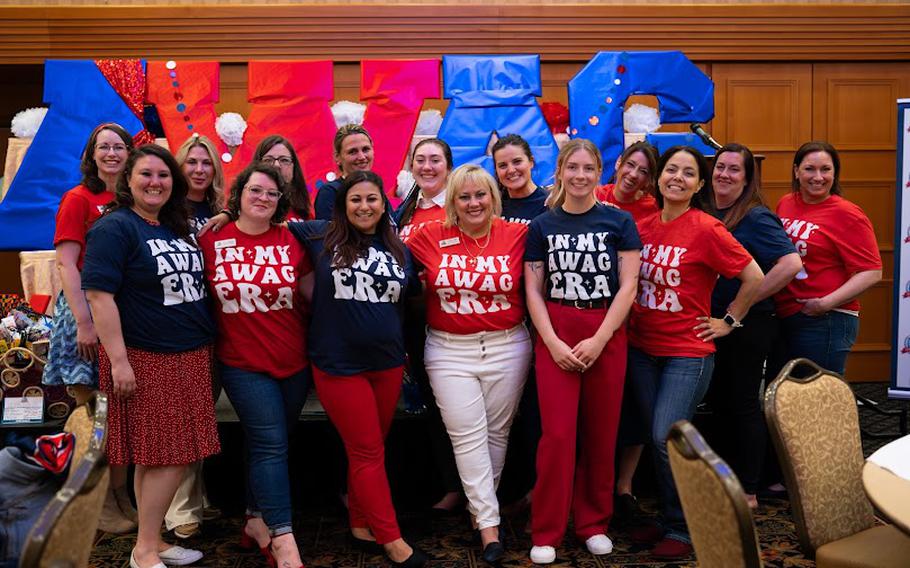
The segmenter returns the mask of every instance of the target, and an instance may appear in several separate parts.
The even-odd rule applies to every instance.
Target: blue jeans
[[[713,371],[714,354],[702,358],[692,357],[662,357],[652,356],[635,348],[629,348],[628,364],[632,380],[627,383],[641,414],[650,425],[650,438],[652,443],[659,494],[662,504],[662,524],[667,537],[689,543],[691,542],[669,463],[666,441],[671,425],[680,420],[691,420],[695,414],[696,406],[700,403],[708,389]]]
[[[311,377],[309,368],[285,379],[277,379],[265,374],[222,365],[222,385],[238,416],[246,438],[247,472],[247,498],[249,511],[260,512],[273,537],[292,531],[292,514],[288,462],[289,434],[297,422],[311,383]]]
[[[824,369],[843,375],[845,370],[846,358],[857,338],[859,323],[858,317],[840,312],[831,311],[821,316],[810,316],[798,313],[781,320],[782,336],[787,354],[786,361],[799,357],[810,359]]]

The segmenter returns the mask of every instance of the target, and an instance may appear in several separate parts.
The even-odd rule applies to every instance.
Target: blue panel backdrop
[[[0,250],[39,250],[52,248],[55,214],[63,193],[78,184],[81,178],[80,167],[81,152],[92,130],[101,122],[116,122],[133,134],[142,130],[142,125],[101,73],[92,60],[69,61],[49,60],[45,62],[44,99],[49,109],[0,207]]]

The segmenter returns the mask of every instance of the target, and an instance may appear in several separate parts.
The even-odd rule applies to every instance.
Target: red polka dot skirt
[[[212,350],[210,345],[190,351],[175,353],[159,353],[127,348],[127,356],[136,378],[137,386],[135,393],[127,399],[120,399],[110,396],[108,431],[108,459],[112,465],[137,464],[151,466],[174,465],[192,463],[219,452],[220,448],[211,389]],[[99,350],[99,388],[108,394],[112,392],[111,364],[103,348]]]

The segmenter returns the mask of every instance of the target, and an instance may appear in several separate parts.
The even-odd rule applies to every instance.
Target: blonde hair
[[[445,204],[446,219],[443,226],[450,227],[457,224],[457,214],[455,206],[456,195],[467,183],[472,183],[481,188],[487,189],[490,193],[492,201],[493,216],[500,216],[502,211],[502,204],[501,195],[496,180],[483,168],[474,164],[465,164],[457,168],[449,175],[446,187]]]
[[[194,134],[188,138],[178,149],[174,155],[175,158],[180,167],[181,172],[183,172],[183,166],[187,159],[189,152],[196,147],[201,147],[206,151],[213,164],[213,177],[211,186],[206,191],[205,198],[214,213],[222,209],[224,190],[224,176],[220,158],[216,148],[212,141],[207,136]]]
[[[560,150],[558,156],[553,188],[546,202],[547,208],[554,209],[561,206],[565,201],[565,190],[561,176],[562,171],[569,157],[578,150],[586,150],[595,162],[597,170],[598,178],[603,170],[603,164],[601,155],[595,144],[589,140],[580,138],[576,138],[568,141]]]

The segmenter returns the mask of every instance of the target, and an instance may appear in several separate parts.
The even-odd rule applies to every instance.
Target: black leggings
[[[735,329],[730,335],[716,340],[715,366],[713,376],[706,399],[715,416],[715,434],[712,438],[712,444],[719,456],[729,463],[739,479],[746,493],[756,494],[767,444],[767,433],[761,403],[761,385],[764,378],[765,365],[773,343],[779,332],[777,319],[770,312],[750,312],[743,321],[743,327]]]

